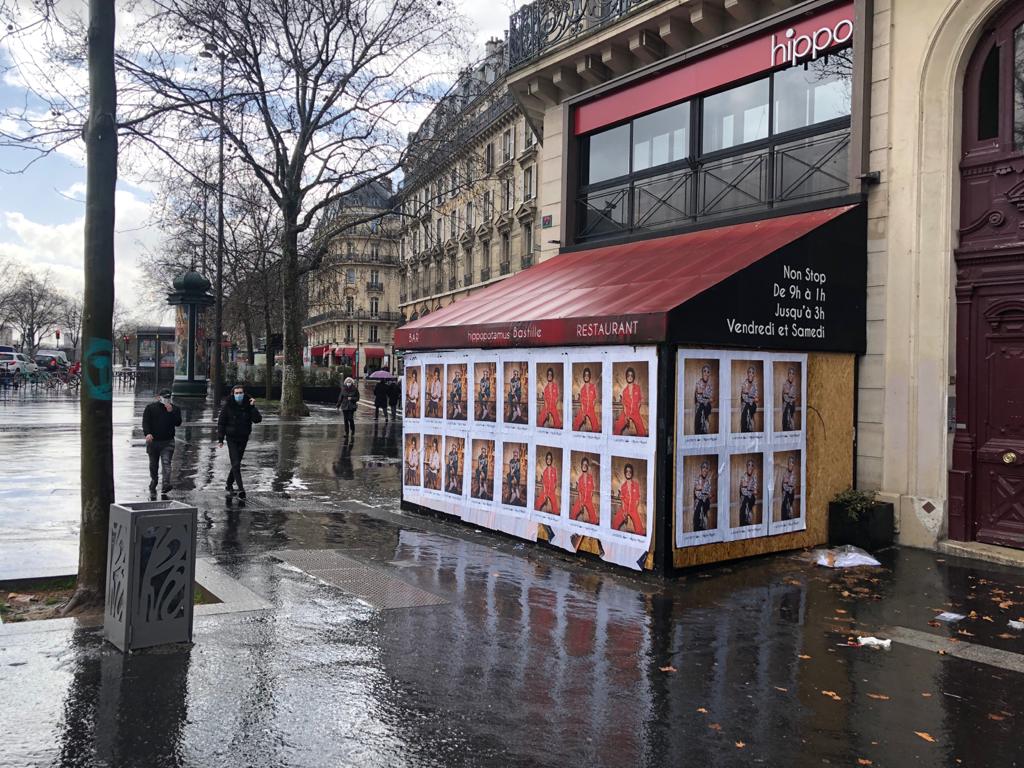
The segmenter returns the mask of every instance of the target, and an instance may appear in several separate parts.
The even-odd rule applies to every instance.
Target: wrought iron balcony
[[[481,282],[485,282],[491,280],[491,272],[490,268],[481,268],[481,276],[480,278]]]
[[[509,68],[515,68],[541,56],[544,52],[560,44],[591,33],[615,21],[639,6],[653,0],[535,0],[511,14],[509,22],[508,44]]]
[[[500,263],[500,274],[505,275],[510,274],[510,262],[505,261]]]
[[[473,281],[473,277],[471,273],[468,273],[463,275],[463,285],[468,286],[472,285]]]
[[[454,290],[457,286],[457,279],[454,277],[450,277],[448,280],[448,291]]]
[[[382,282],[378,282],[368,281],[365,288],[370,291],[384,292],[384,285]]]
[[[533,258],[532,254],[526,254],[521,257],[521,268],[525,269],[533,265]]]
[[[821,135],[775,143],[737,155],[713,158],[671,171],[585,191],[577,194],[577,242],[589,241],[631,233],[640,233],[683,228],[707,220],[747,214],[762,209],[767,211],[815,199],[834,197],[845,194],[849,188],[848,168],[849,130],[845,129]]]
[[[408,299],[408,294],[406,293],[400,293],[400,303],[406,303]]]
[[[356,264],[370,264],[388,266],[399,266],[399,260],[397,256],[389,255],[377,255],[375,256],[371,253],[341,253],[334,257],[337,262],[343,264],[355,263]]]
[[[307,318],[302,326],[309,327],[325,321],[371,320],[376,321],[397,321],[401,317],[400,313],[392,311],[379,311],[375,313],[362,309],[349,310],[343,309],[332,310]]]

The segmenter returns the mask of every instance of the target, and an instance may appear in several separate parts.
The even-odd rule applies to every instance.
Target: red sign
[[[793,65],[814,59],[833,49],[847,45],[853,38],[854,6],[849,2],[808,17],[797,19],[772,30],[696,60],[688,61],[678,67],[582,104],[575,109],[574,132],[579,135],[619,122],[782,66]]]
[[[666,319],[664,313],[618,317],[598,317],[553,319],[516,323],[496,323],[467,326],[452,325],[416,329],[400,328],[395,331],[395,346],[402,349],[545,347],[564,345],[599,345],[655,343],[665,339]]]

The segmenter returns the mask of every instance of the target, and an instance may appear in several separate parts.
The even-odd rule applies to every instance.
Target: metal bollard
[[[193,601],[195,569],[197,508],[176,501],[111,504],[108,534],[108,554],[104,624],[104,637],[123,652],[169,643],[191,642],[193,629]]]

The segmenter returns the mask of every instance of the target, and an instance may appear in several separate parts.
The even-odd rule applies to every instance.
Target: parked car
[[[50,353],[41,351],[35,355],[35,362],[39,368],[49,371],[54,372],[58,370],[67,370],[69,367],[69,363],[66,357],[63,353]]]
[[[33,373],[37,370],[36,364],[30,361],[23,354],[16,352],[0,352],[0,365],[3,365],[8,373],[28,374]]]
[[[14,353],[18,351],[15,347],[7,345],[0,345],[0,353]]]
[[[56,357],[60,365],[66,367],[70,365],[70,362],[66,354],[63,350],[53,349],[39,349],[36,353],[36,357],[43,356],[52,357]]]

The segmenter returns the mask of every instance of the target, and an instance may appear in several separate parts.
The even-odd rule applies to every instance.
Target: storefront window
[[[703,134],[703,152],[711,152],[766,138],[769,131],[769,79],[765,78],[707,97],[704,101]]]
[[[633,172],[639,171],[683,159],[689,155],[689,103],[681,103],[636,119],[633,123]]]
[[[776,73],[774,79],[774,94],[775,104],[774,133],[780,133],[813,125],[835,119],[849,116],[851,110],[852,92],[852,58],[848,51],[843,55],[832,55],[810,62],[804,66],[794,66]]]
[[[589,141],[585,183],[592,184],[628,174],[630,154],[629,150],[630,132],[630,124],[626,124],[591,135]]]

